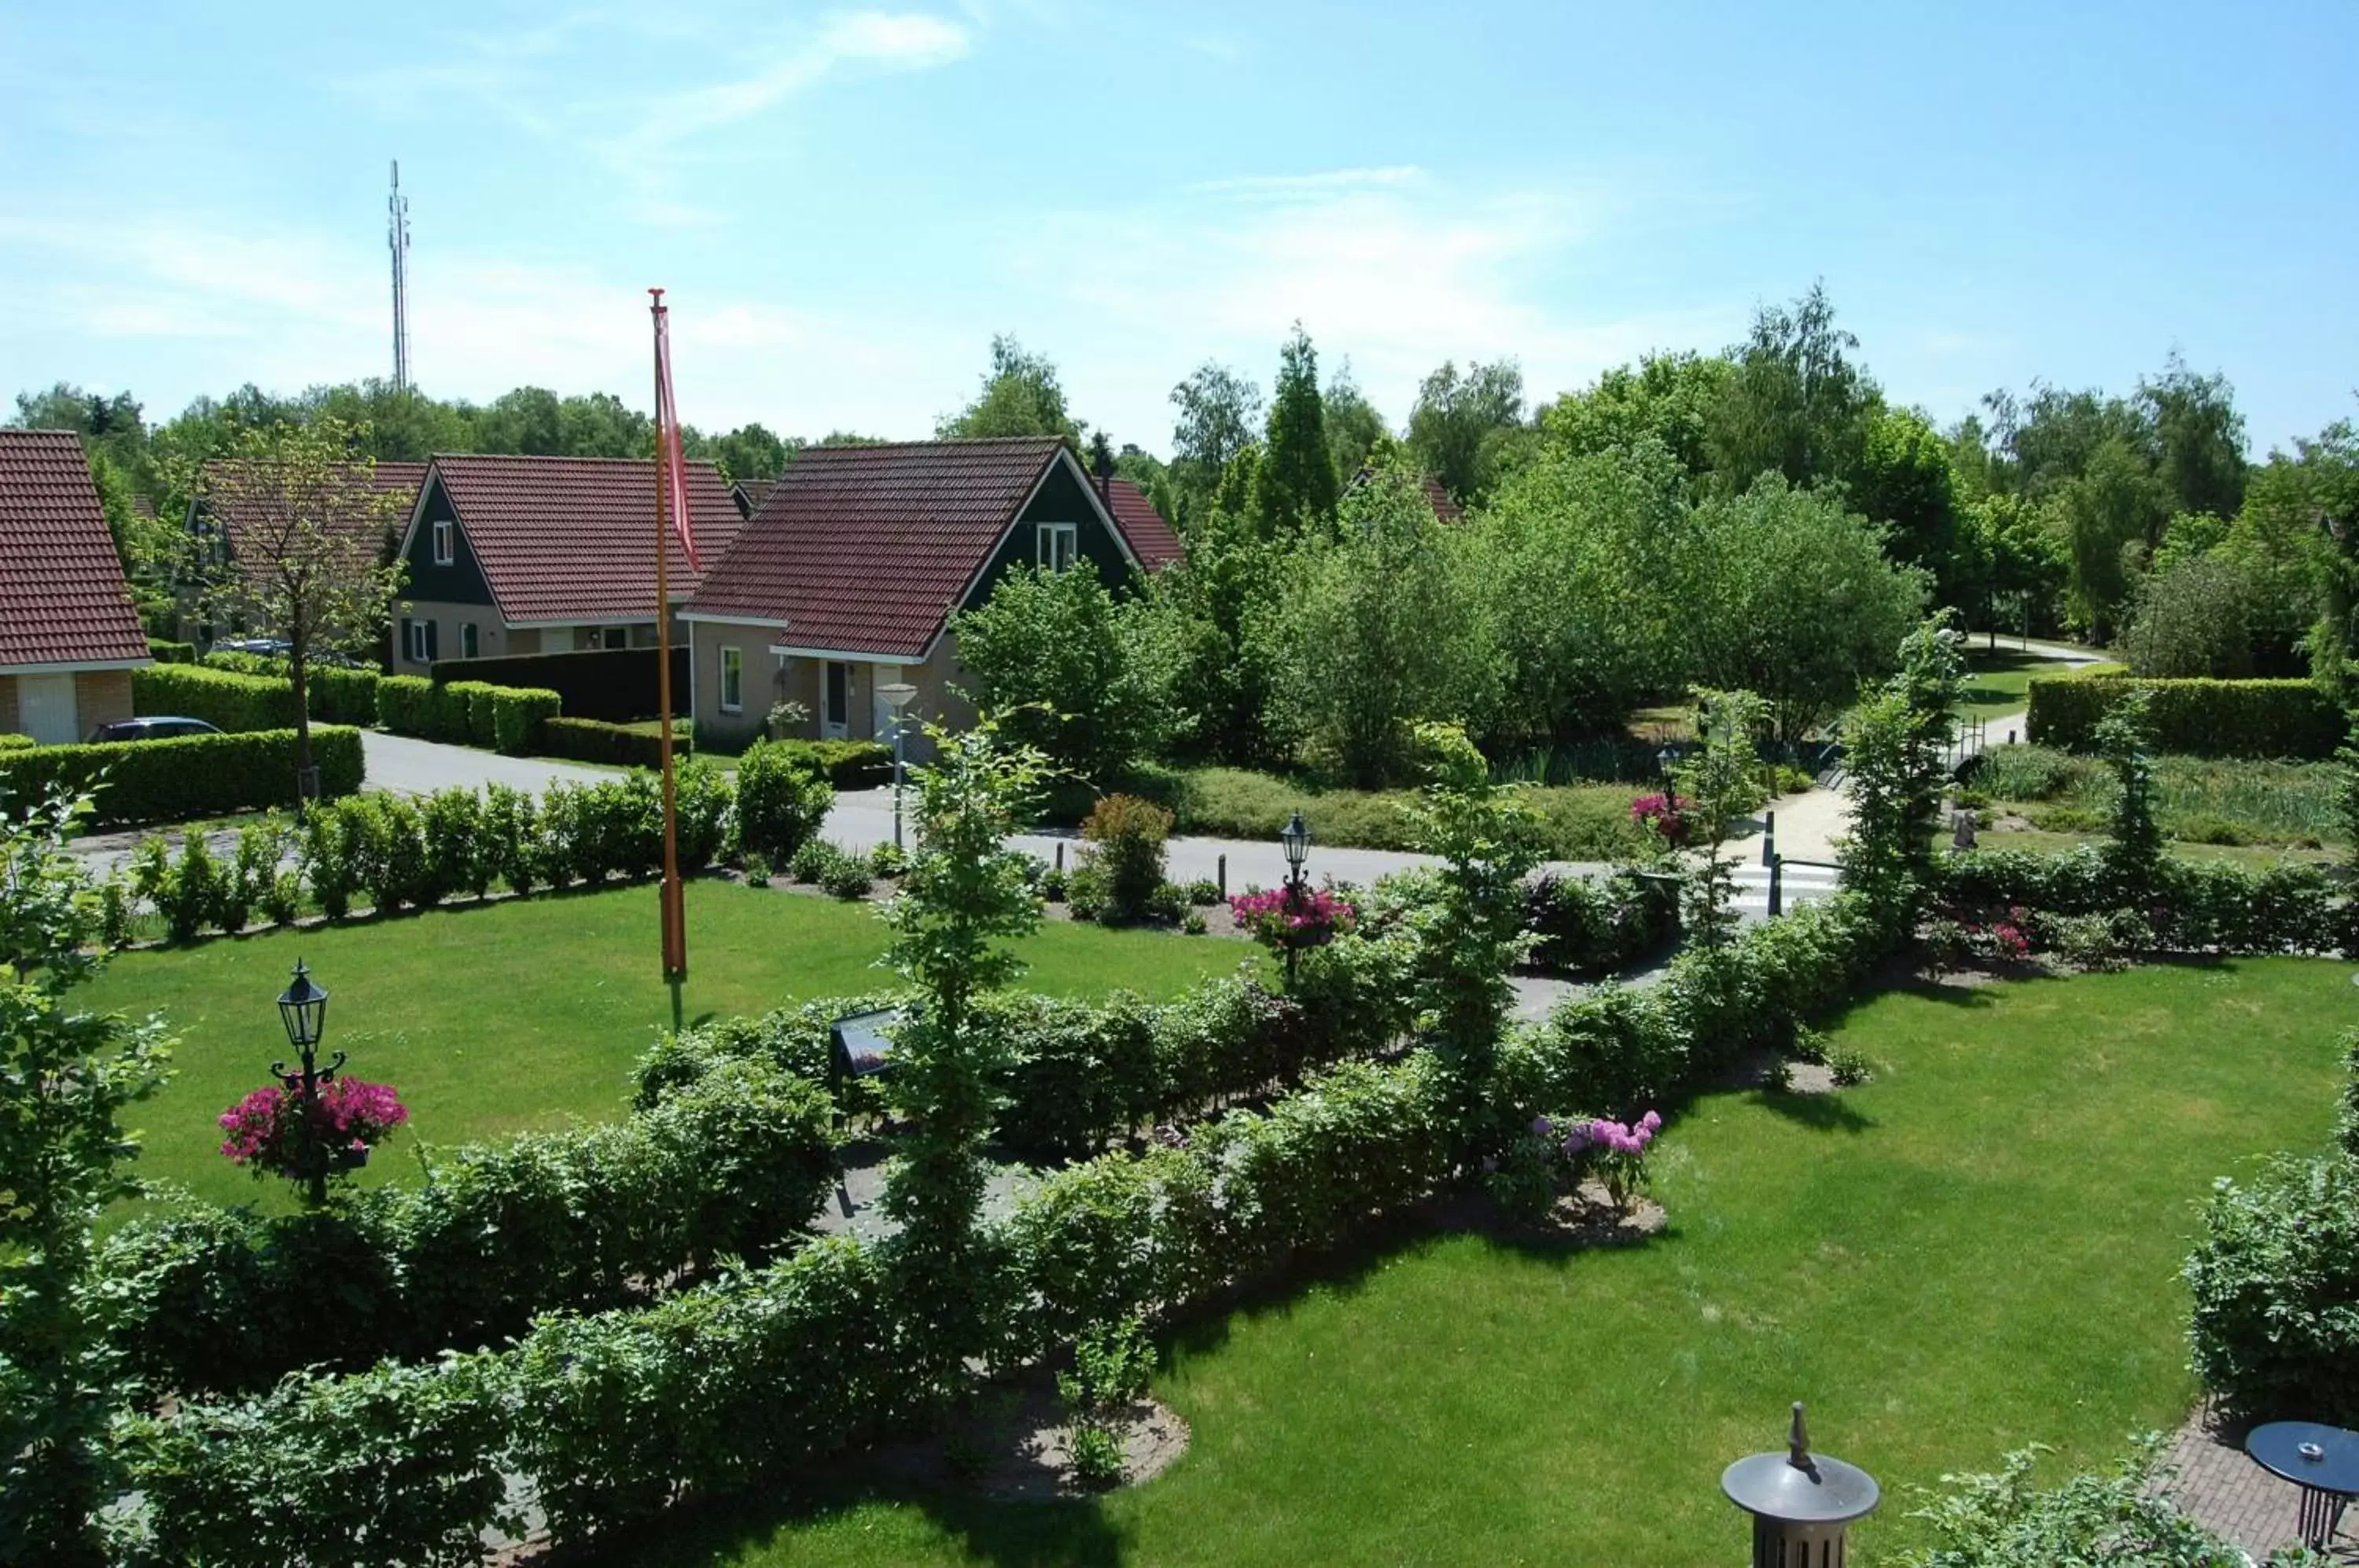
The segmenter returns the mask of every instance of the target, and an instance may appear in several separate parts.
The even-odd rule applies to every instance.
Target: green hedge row
[[[2134,689],[2151,692],[2150,715],[2158,752],[2207,757],[2317,758],[2331,757],[2347,735],[2348,720],[2339,705],[2312,683],[2305,681],[2147,680],[2118,675],[2085,677],[2039,677],[2029,681],[2027,738],[2033,744],[2078,750],[2091,749],[2097,726],[2113,706]]]
[[[55,789],[94,796],[93,826],[189,820],[290,804],[296,796],[294,730],[272,730],[114,744],[54,746],[0,753],[0,789],[21,801]],[[325,799],[354,794],[364,782],[364,760],[359,732],[349,728],[321,725],[311,729],[310,744]]]
[[[1161,1005],[1120,993],[1102,1004],[1009,993],[984,1003],[980,1015],[1004,1042],[1007,1070],[994,1089],[1001,1105],[995,1135],[1007,1156],[1034,1164],[1089,1155],[1144,1126],[1192,1119],[1223,1098],[1297,1084],[1317,1068],[1387,1048],[1408,1029],[1411,1018],[1414,953],[1405,938],[1348,936],[1302,955],[1294,995],[1279,995],[1253,981],[1223,978],[1204,983]],[[752,1058],[783,1070],[818,1076],[829,1072],[829,1026],[840,1017],[896,1005],[890,996],[822,1000],[775,1011],[760,1018],[726,1020],[665,1038],[639,1064],[638,1098],[644,1105],[734,1060]]]
[[[919,1324],[896,1296],[876,1252],[847,1241],[818,1244],[765,1270],[682,1292],[648,1310],[544,1318],[511,1349],[426,1370],[386,1366],[353,1377],[291,1377],[260,1402],[190,1406],[136,1422],[130,1480],[147,1500],[151,1531],[187,1555],[219,1564],[472,1561],[480,1530],[502,1517],[505,1475],[530,1484],[560,1543],[657,1515],[678,1498],[740,1490],[778,1471],[864,1442],[926,1411],[908,1365]],[[1042,1352],[1082,1325],[1131,1311],[1178,1312],[1272,1269],[1290,1253],[1329,1247],[1440,1189],[1454,1174],[1440,1075],[1422,1052],[1395,1066],[1347,1062],[1263,1112],[1236,1112],[1194,1132],[1185,1149],[1104,1156],[1050,1176],[998,1232],[992,1250],[1011,1259],[993,1332],[1010,1355]],[[1743,1049],[1785,1041],[1835,1003],[1893,944],[1864,899],[1842,893],[1715,949],[1683,954],[1660,987],[1584,997],[1503,1051],[1496,1112],[1515,1126],[1540,1110],[1609,1109],[1670,1093]],[[343,1465],[347,1454],[391,1463],[398,1447],[397,1480]],[[1600,1050],[1612,1038],[1637,1061],[1626,1065]]]
[[[732,1256],[758,1265],[793,1241],[817,1214],[834,1171],[831,1105],[823,1088],[755,1061],[734,1061],[617,1124],[523,1136],[434,1157],[426,1186],[362,1191],[327,1212],[265,1219],[250,1208],[192,1207],[161,1219],[135,1220],[106,1239],[100,1257],[108,1334],[124,1365],[159,1395],[257,1389],[306,1365],[357,1369],[388,1356],[412,1360],[512,1340],[545,1311],[619,1309]]]
[[[306,667],[306,702],[312,718],[368,727],[377,723],[377,685],[383,676],[374,668],[344,666],[314,661]],[[291,670],[286,659],[217,648],[204,655],[203,665],[242,674],[288,679]]]
[[[226,732],[238,733],[292,727],[297,716],[291,686],[284,680],[201,666],[158,664],[133,671],[134,711],[142,714],[184,716],[201,719]]]
[[[820,741],[789,739],[770,743],[792,758],[806,762],[838,789],[859,789],[890,785],[893,777],[892,746],[875,741]]]
[[[553,691],[504,687],[472,681],[435,682],[422,677],[393,676],[382,678],[376,684],[376,722],[390,733],[520,755],[547,750],[553,727],[560,724],[560,700]]]
[[[553,717],[545,724],[541,743],[545,755],[597,764],[653,768],[660,767],[660,736],[651,728],[588,719]],[[678,718],[674,722],[674,757],[687,756],[693,748],[693,722]]]
[[[2195,862],[2166,856],[2156,868],[2154,885],[2141,894],[2121,886],[2098,845],[2082,845],[2061,855],[1996,849],[1942,853],[1937,859],[1936,905],[1951,918],[1982,920],[2016,906],[2059,915],[2109,914],[2131,906],[2146,923],[2141,943],[2155,952],[2249,954],[2341,953],[2359,958],[2359,904],[2341,898],[2322,867],[2297,862],[2254,868],[2225,861]]]
[[[241,929],[256,907],[287,920],[307,899],[334,920],[364,909],[381,913],[433,907],[461,896],[481,897],[499,886],[516,893],[653,875],[661,869],[661,800],[653,779],[634,775],[589,786],[556,785],[538,798],[505,786],[446,789],[416,798],[381,792],[341,799],[307,814],[299,829],[254,824],[241,833],[236,865],[214,859],[201,836],[190,835],[176,857],[161,836],[141,843],[131,859],[133,892],[166,916],[174,940]],[[730,779],[707,762],[683,767],[677,780],[678,850],[684,869],[698,871],[734,852]],[[276,849],[248,855],[249,838],[277,844],[274,833],[292,835],[296,866],[283,874]]]
[[[160,664],[190,664],[196,661],[197,655],[193,643],[152,637],[147,639],[151,659]]]

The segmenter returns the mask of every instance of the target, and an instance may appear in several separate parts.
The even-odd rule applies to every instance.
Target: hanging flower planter
[[[310,1181],[316,1168],[340,1174],[365,1166],[372,1147],[407,1120],[408,1114],[393,1087],[340,1076],[321,1085],[308,1110],[303,1094],[294,1085],[273,1085],[254,1090],[218,1119],[227,1136],[220,1152],[260,1177],[276,1175],[299,1183]]]

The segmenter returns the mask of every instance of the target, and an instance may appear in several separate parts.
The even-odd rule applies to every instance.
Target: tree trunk
[[[306,787],[310,778],[311,753],[308,710],[307,651],[304,628],[299,616],[289,618],[289,672],[295,712],[295,763],[296,776],[295,808],[299,816],[307,809],[310,797]]]

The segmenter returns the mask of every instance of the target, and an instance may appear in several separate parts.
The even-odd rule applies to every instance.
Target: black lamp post
[[[300,1071],[289,1073],[283,1060],[271,1064],[272,1075],[299,1096],[302,1116],[301,1155],[313,1206],[325,1206],[328,1150],[320,1135],[318,1108],[321,1088],[334,1078],[347,1058],[339,1051],[326,1068],[317,1065],[317,1049],[323,1031],[328,992],[312,982],[303,963],[299,958],[288,988],[277,999],[288,1037],[299,1056]]]
[[[1676,803],[1675,786],[1672,770],[1678,759],[1678,752],[1671,746],[1667,745],[1659,748],[1656,757],[1662,780],[1667,811],[1675,811]]]
[[[1310,841],[1310,832],[1299,810],[1294,811],[1279,835],[1288,871],[1286,886],[1286,900],[1289,918],[1298,912],[1304,881],[1303,868]],[[1292,990],[1296,977],[1298,949],[1297,934],[1289,922],[1287,934],[1287,967],[1288,989]]]

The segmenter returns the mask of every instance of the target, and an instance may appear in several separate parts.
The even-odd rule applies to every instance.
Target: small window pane
[[[741,648],[728,646],[721,650],[721,706],[724,712],[742,712],[742,685],[743,658]]]

